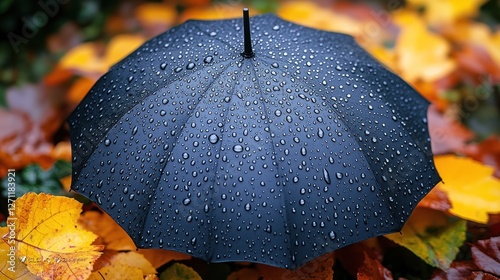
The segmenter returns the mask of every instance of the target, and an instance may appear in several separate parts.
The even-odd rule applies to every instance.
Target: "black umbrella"
[[[116,65],[98,81],[69,118],[73,156],[73,174],[72,189],[94,201],[126,230],[140,248],[163,248],[187,253],[212,262],[231,261],[250,261],[291,268],[296,267],[317,256],[364,239],[400,230],[416,205],[440,179],[433,164],[426,118],[428,102],[398,77],[387,70],[356,44],[352,37],[303,27],[283,20],[273,15],[252,17],[252,41],[246,11],[245,30],[240,19],[217,21],[190,21],[152,39]]]

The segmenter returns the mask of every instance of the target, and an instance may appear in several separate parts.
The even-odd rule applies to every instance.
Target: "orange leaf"
[[[139,249],[138,252],[145,256],[145,258],[154,266],[152,267],[158,268],[164,264],[169,263],[167,262],[173,261],[188,260],[192,258],[191,256],[183,253],[168,250],[158,249]]]
[[[138,268],[122,264],[112,264],[114,265],[104,267],[101,269],[92,273],[88,279],[89,280],[117,279],[124,280],[132,280],[143,279],[143,274],[140,268]]]
[[[18,247],[18,254],[21,260],[27,267],[30,272],[44,279],[85,279],[90,275],[94,261],[102,254],[97,250],[101,247],[90,245],[97,237],[92,233],[81,229],[76,223],[81,210],[81,203],[73,199],[64,197],[58,197],[46,194],[28,193],[16,200],[16,239]]]
[[[92,87],[95,83],[95,79],[87,77],[81,77],[76,80],[71,86],[67,95],[67,97],[68,101],[72,104],[78,104],[82,100]]]
[[[359,269],[357,275],[357,280],[386,280],[393,279],[392,273],[386,268],[376,259],[372,258],[364,251],[364,261],[363,265]]]
[[[233,5],[215,4],[210,5],[202,7],[191,7],[181,13],[179,22],[183,22],[187,20],[193,19],[202,20],[212,20],[219,19],[236,18],[241,17],[243,5]],[[250,10],[250,14],[252,15],[252,10]]]
[[[103,244],[107,250],[125,251],[128,250],[136,250],[136,246],[130,237],[108,214],[95,211],[87,211],[82,214],[78,220],[79,225],[99,236],[100,237],[96,240],[96,244]]]
[[[142,36],[134,35],[117,35],[109,42],[106,48],[106,53],[102,60],[102,62],[106,69],[106,71],[112,66],[124,58],[143,44],[145,40]]]
[[[169,27],[173,25],[177,14],[175,9],[171,6],[160,3],[142,3],[136,8],[135,12],[135,16],[142,24],[149,25],[161,25],[165,27]]]

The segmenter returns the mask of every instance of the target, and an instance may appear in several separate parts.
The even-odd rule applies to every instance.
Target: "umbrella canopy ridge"
[[[402,80],[379,64],[348,35],[326,32],[297,25],[268,14],[252,17],[252,56],[242,39],[243,25],[241,19],[214,21],[189,21],[152,39],[116,65],[98,81],[69,118],[73,156],[73,190],[93,200],[128,232],[138,247],[152,247],[181,251],[209,261],[253,261],[283,267],[294,268],[319,255],[368,238],[400,230],[416,205],[440,179],[434,167],[426,120],[428,102]]]

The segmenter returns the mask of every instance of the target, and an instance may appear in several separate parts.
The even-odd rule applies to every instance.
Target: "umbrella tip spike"
[[[243,57],[247,58],[251,58],[255,55],[254,54],[251,41],[250,25],[249,14],[249,9],[244,7],[243,12],[244,33],[244,51],[245,52],[241,53]]]

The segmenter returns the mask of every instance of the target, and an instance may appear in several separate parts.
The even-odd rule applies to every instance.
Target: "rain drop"
[[[109,139],[107,139],[104,141],[104,145],[106,146],[110,146],[111,142]]]
[[[160,69],[162,70],[165,70],[167,66],[167,63],[163,63],[160,65]]]
[[[212,56],[208,56],[206,57],[205,57],[203,61],[205,62],[203,63],[211,63],[213,61],[213,57]]]
[[[191,199],[190,198],[186,198],[183,200],[183,204],[186,206],[190,204],[191,203]]]
[[[187,70],[191,70],[195,67],[195,63],[191,62],[187,64],[186,68]]]
[[[175,73],[178,73],[182,71],[182,68],[180,67],[176,67],[174,70]]]
[[[323,175],[324,179],[327,184],[331,184],[331,180],[330,175],[327,169],[325,168],[323,168]]]
[[[243,147],[240,145],[238,144],[233,146],[233,151],[237,153],[239,153],[243,151]]]
[[[339,172],[336,173],[336,178],[340,180],[341,179],[343,178],[343,174]]]
[[[245,204],[244,208],[246,211],[250,211],[251,210],[251,206],[248,202],[247,204]]]
[[[330,231],[329,234],[329,238],[332,240],[334,240],[336,236],[335,232],[334,231]]]
[[[317,134],[319,138],[323,138],[324,136],[324,131],[320,128],[318,128],[318,130]]]
[[[209,137],[209,139],[210,143],[215,144],[219,141],[219,137],[215,134],[211,134]]]

